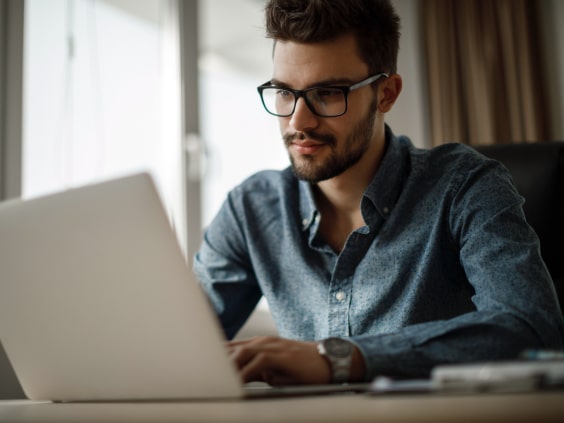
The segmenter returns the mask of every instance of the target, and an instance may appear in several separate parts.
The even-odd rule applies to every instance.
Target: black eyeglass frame
[[[350,92],[371,84],[379,79],[383,77],[385,78],[389,77],[389,74],[382,72],[370,76],[365,79],[354,83],[348,86],[320,86],[308,88],[304,90],[296,90],[275,85],[270,80],[257,87],[264,109],[270,114],[279,117],[290,117],[295,111],[296,105],[299,98],[303,98],[311,112],[320,117],[336,117],[344,115],[348,109],[348,95]],[[318,112],[308,99],[306,93],[319,89],[332,89],[341,90],[343,93],[345,101],[344,111],[342,113],[338,114],[325,115]],[[285,91],[290,92],[294,95],[294,104],[290,113],[284,114],[275,113],[269,110],[265,103],[263,96],[263,90],[277,88]]]

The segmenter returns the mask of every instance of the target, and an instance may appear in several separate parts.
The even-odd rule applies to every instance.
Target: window
[[[252,173],[265,169],[282,169],[290,164],[278,128],[278,120],[263,109],[256,87],[271,77],[271,64],[272,41],[264,38],[263,3],[251,0],[204,0],[199,2],[200,41],[201,133],[206,152],[206,163],[202,186],[202,218],[204,226],[213,218],[229,190]]]
[[[137,171],[150,171],[155,178],[181,242],[185,242],[183,226],[180,74],[179,65],[177,6],[174,0],[75,0],[27,0],[25,7],[23,165],[22,196],[28,198]]]

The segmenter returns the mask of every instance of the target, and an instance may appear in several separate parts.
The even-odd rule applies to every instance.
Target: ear
[[[378,104],[378,111],[382,113],[386,113],[390,111],[398,97],[402,89],[402,80],[400,74],[392,74],[381,82],[379,89],[381,97]]]

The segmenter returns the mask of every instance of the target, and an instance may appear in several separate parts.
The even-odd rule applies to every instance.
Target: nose
[[[294,130],[300,132],[304,132],[312,129],[317,127],[319,122],[317,117],[310,109],[303,98],[299,98],[296,103],[295,109],[290,119],[289,124]]]

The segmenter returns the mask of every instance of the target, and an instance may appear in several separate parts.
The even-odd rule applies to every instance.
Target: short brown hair
[[[385,72],[396,73],[400,33],[400,19],[389,0],[268,0],[265,9],[267,37],[277,40],[292,41],[302,43],[309,43],[326,41],[339,36],[351,33],[355,34],[361,59],[367,63],[370,73]]]

